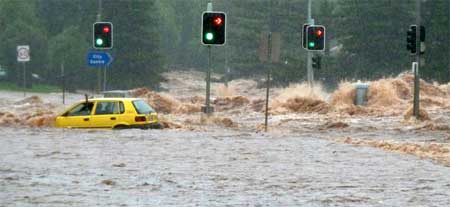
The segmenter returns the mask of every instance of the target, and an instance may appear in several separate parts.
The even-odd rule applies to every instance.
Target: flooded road
[[[0,141],[0,206],[450,206],[450,168],[437,164],[430,160],[422,160],[415,156],[388,152],[376,148],[360,147],[328,141],[326,134],[301,133],[286,135],[241,132],[225,130],[205,132],[197,132],[170,130],[157,131],[151,130],[67,130],[48,128],[24,128],[2,127]]]
[[[143,98],[159,112],[160,121],[168,126],[161,130],[95,130],[57,129],[52,127],[56,116],[72,104],[84,99],[83,92],[67,94],[66,104],[62,104],[60,93],[30,94],[24,99],[23,93],[0,91],[0,206],[283,206],[446,206],[450,206],[450,92],[448,85],[421,84],[424,93],[421,97],[423,117],[418,120],[410,118],[409,109],[412,102],[411,75],[405,74],[395,78],[383,79],[372,82],[367,106],[354,106],[353,101],[355,89],[351,82],[344,84],[330,94],[319,88],[311,90],[304,84],[274,89],[270,104],[269,133],[263,133],[264,111],[263,89],[257,88],[257,82],[250,80],[232,80],[229,89],[218,83],[213,83],[212,103],[216,110],[213,116],[207,117],[199,111],[205,100],[203,95],[204,81],[200,74],[187,72],[175,72],[167,75],[168,82],[162,85],[166,92],[152,91],[146,88],[138,88],[130,91],[134,96]]]

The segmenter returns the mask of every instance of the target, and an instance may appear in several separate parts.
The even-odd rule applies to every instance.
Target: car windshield
[[[132,102],[138,114],[144,114],[153,113],[154,111],[154,109],[145,102],[142,100],[137,100]]]
[[[91,112],[94,104],[91,102],[87,103],[81,103],[76,106],[65,114],[65,116],[81,116],[90,115]]]

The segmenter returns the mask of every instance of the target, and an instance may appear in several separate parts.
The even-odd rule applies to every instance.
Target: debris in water
[[[115,181],[109,179],[101,181],[102,184],[113,186],[117,184]]]
[[[116,167],[124,167],[127,165],[125,163],[121,163],[119,164],[114,164],[111,166]]]
[[[326,129],[337,128],[341,129],[343,128],[347,128],[350,126],[346,123],[341,122],[337,121],[339,122],[328,122],[321,126],[320,129],[324,130]]]

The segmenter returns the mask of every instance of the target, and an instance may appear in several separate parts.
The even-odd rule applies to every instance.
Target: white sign
[[[20,62],[26,62],[30,61],[30,50],[29,45],[19,45],[21,46],[17,46],[17,61]]]

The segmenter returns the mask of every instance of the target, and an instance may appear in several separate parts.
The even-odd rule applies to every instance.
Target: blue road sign
[[[87,56],[87,62],[88,66],[93,67],[105,67],[110,65],[113,59],[109,53],[105,52],[89,52]]]

